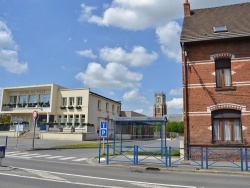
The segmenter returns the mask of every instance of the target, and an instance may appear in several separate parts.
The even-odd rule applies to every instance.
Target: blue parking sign
[[[99,136],[103,138],[107,138],[108,136],[108,126],[106,121],[100,121],[100,127]]]
[[[107,122],[105,121],[101,121],[100,124],[100,128],[103,129],[107,129]]]

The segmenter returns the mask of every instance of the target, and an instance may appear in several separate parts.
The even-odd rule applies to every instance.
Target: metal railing
[[[116,148],[112,145],[107,145],[106,150],[106,164],[109,164],[122,162],[130,163],[134,165],[149,164],[153,164],[162,165],[166,167],[183,166],[198,167],[202,169],[213,169],[217,168],[221,169],[225,169],[229,168],[244,171],[248,171],[250,167],[249,163],[250,157],[250,149],[234,148],[204,148],[200,147],[192,148],[185,148],[163,147],[156,147],[134,146],[116,146]],[[99,146],[99,164],[100,162],[100,152],[101,148]],[[177,157],[176,155],[176,154],[180,153]]]

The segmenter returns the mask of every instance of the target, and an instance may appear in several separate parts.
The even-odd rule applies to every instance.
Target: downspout
[[[184,146],[187,150],[187,156],[189,156],[190,140],[190,129],[189,124],[188,107],[188,83],[187,64],[187,54],[185,50],[185,45],[183,41],[181,44],[182,46],[183,60],[184,66],[183,64],[184,72],[184,123],[186,124],[185,129],[185,134]]]

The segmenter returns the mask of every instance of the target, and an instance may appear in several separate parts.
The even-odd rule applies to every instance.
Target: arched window
[[[229,59],[219,59],[215,60],[216,77],[216,88],[223,88],[230,87],[232,85],[231,78],[231,60]]]
[[[241,116],[241,112],[236,110],[225,109],[223,110],[217,110],[212,112],[212,120],[213,124],[212,129],[212,137],[213,143],[222,143],[224,142],[228,143],[238,142],[236,143],[242,142],[242,135]]]

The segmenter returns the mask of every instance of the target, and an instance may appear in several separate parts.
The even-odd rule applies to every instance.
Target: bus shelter
[[[119,139],[120,137],[120,151],[122,151],[123,143],[123,129],[129,126],[135,125],[135,126],[139,125],[150,126],[154,125],[154,123],[160,123],[160,135],[161,143],[160,141],[161,151],[165,146],[166,148],[166,134],[165,125],[167,121],[167,117],[166,116],[158,117],[150,117],[144,116],[146,117],[117,117],[113,119],[114,126],[113,133],[114,137],[113,138],[113,146],[115,149],[116,145],[116,135],[120,134]],[[119,133],[117,133],[117,128],[118,124],[120,127]]]

